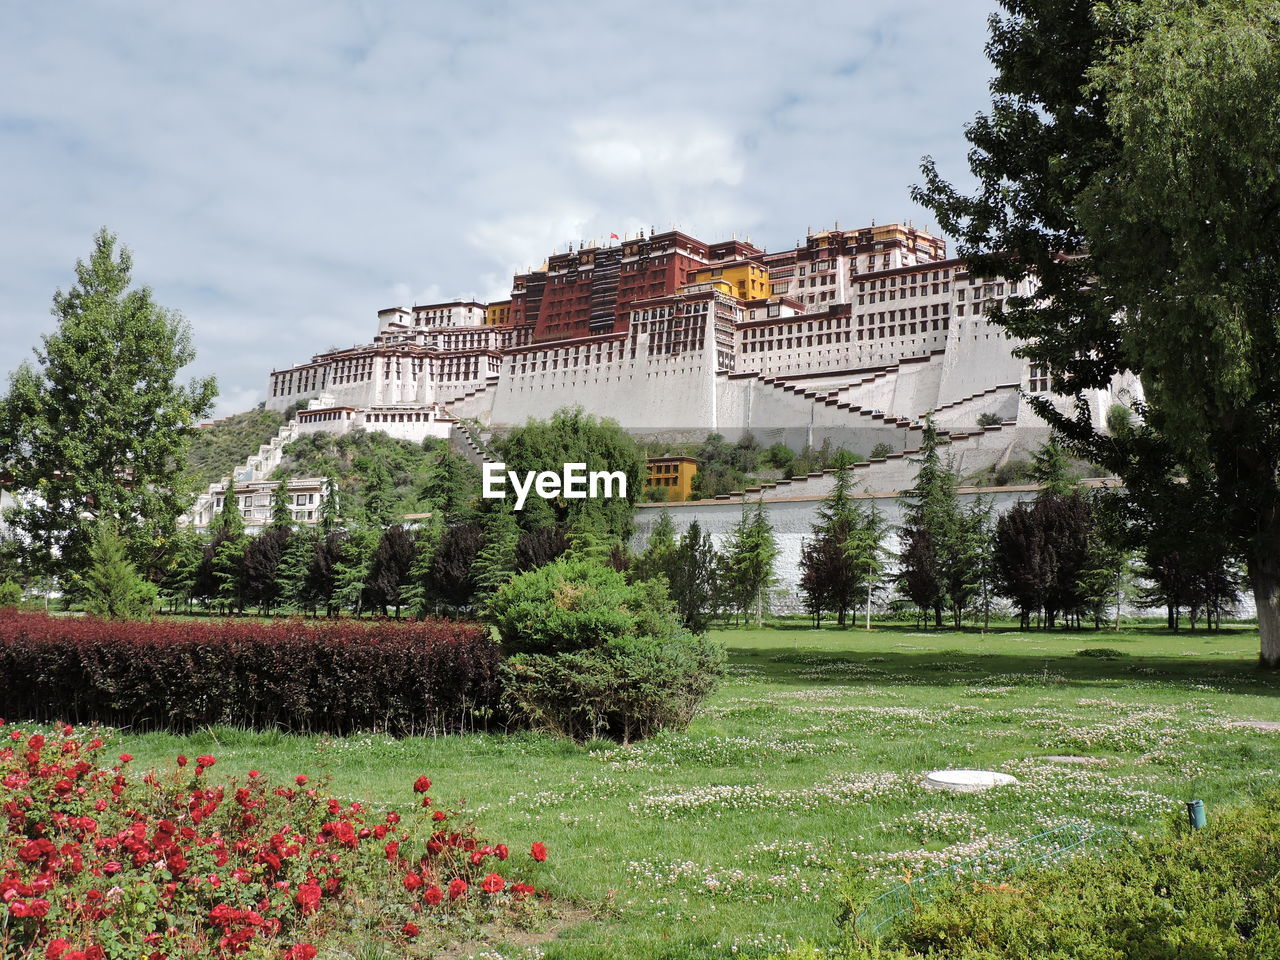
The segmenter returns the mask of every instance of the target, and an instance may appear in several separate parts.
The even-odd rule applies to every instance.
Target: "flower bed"
[[[0,614],[0,700],[9,716],[46,721],[98,722],[114,726],[159,727],[181,731],[217,724],[342,733],[363,729],[401,734],[454,732],[470,729],[489,715],[498,697],[499,648],[482,626],[445,621],[306,624],[299,622],[110,622],[87,618],[56,618],[4,609]]]
[[[417,802],[412,812],[378,812],[327,795],[300,774],[293,783],[276,784],[252,770],[245,779],[214,780],[214,756],[179,757],[171,770],[132,777],[127,753],[111,766],[103,765],[103,739],[66,727],[47,735],[6,729],[0,720],[0,816],[0,956],[57,960],[105,960],[110,957],[173,958],[238,956],[306,960],[352,936],[382,939],[393,956],[413,956],[446,939],[468,939],[482,922],[522,919],[543,898],[527,878],[547,856],[544,845],[534,842],[515,870],[506,845],[487,841],[455,811],[433,803],[425,775],[412,786]]]

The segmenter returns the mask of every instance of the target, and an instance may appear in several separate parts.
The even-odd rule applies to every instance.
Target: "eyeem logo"
[[[544,499],[566,498],[572,499],[627,497],[627,478],[623,471],[587,471],[586,463],[565,463],[560,474],[553,471],[526,471],[522,478],[516,471],[507,471],[505,463],[485,462],[483,469],[482,497],[492,499],[505,499],[508,480],[516,496],[514,509],[521,511],[531,490]]]

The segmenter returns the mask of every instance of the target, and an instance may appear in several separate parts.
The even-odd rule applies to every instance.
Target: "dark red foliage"
[[[90,618],[55,618],[3,609],[0,613],[0,700],[8,716],[184,731],[214,724],[338,733],[371,729],[395,734],[452,732],[472,728],[497,702],[499,649],[482,626],[448,621],[305,624],[301,622],[102,621]]]

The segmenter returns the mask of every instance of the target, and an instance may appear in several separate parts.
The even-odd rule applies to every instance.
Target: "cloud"
[[[191,373],[218,375],[221,410],[260,399],[269,373],[329,347],[369,341],[380,307],[437,298],[506,296],[511,276],[570,243],[674,225],[712,242],[736,232],[775,250],[801,239],[808,225],[929,218],[907,197],[922,153],[934,154],[944,172],[965,181],[963,123],[988,102],[985,19],[995,0],[833,5],[819,11],[754,0],[689,6],[672,1],[585,6],[572,0],[446,4],[231,0],[211,7],[144,0],[121,7],[73,0],[11,7],[0,41],[0,317],[0,373],[15,368],[52,324],[48,310],[53,289],[71,284],[75,259],[88,255],[94,230],[106,223],[135,253],[135,278],[190,321],[198,356]]]

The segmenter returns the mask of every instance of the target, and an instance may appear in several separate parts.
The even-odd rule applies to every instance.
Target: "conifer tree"
[[[172,609],[176,612],[181,601],[190,612],[192,600],[196,592],[197,579],[204,554],[204,543],[199,534],[191,530],[180,530],[169,543],[167,563],[162,589],[164,598],[170,602]]]
[[[370,606],[378,609],[385,616],[390,608],[394,608],[395,615],[398,620],[409,588],[412,567],[416,559],[418,545],[414,535],[402,525],[389,526],[382,534],[370,562],[367,590]]]
[[[915,487],[906,494],[905,521],[902,532],[903,553],[899,565],[899,582],[906,594],[920,609],[932,611],[935,628],[941,629],[943,610],[962,610],[966,598],[965,584],[974,580],[966,566],[971,560],[971,540],[958,500],[955,475],[942,459],[938,432],[931,419],[926,418],[919,456],[910,461],[918,466]]]
[[[670,596],[685,626],[694,632],[701,633],[707,629],[716,610],[718,557],[710,537],[695,519],[680,540],[675,552],[670,572]]]
[[[77,261],[75,284],[53,296],[56,330],[43,337],[36,364],[23,364],[12,376],[8,394],[0,399],[0,461],[19,500],[7,521],[21,532],[27,571],[57,574],[74,594],[99,522],[108,519],[133,555],[148,565],[161,555],[194,491],[184,474],[191,426],[209,413],[217,389],[212,378],[179,385],[177,375],[194,357],[188,326],[179,314],[157,305],[148,287],[130,289],[132,257],[104,228],[97,233],[89,262]]]
[[[294,532],[290,537],[277,567],[278,601],[287,608],[298,613],[315,611],[316,599],[312,578],[312,569],[315,562],[318,540],[316,532],[313,528],[305,527]]]
[[[288,479],[282,477],[277,483],[272,492],[270,507],[271,517],[270,526],[278,529],[292,530],[294,526],[290,491],[289,493]]]
[[[504,501],[497,504],[496,508],[483,516],[481,523],[484,544],[475,560],[475,574],[476,592],[479,602],[483,603],[515,574],[516,568],[516,552],[521,534],[513,512]]]
[[[327,535],[341,528],[341,520],[337,481],[334,476],[330,475],[325,478],[325,489],[317,513],[317,527],[322,535]]]
[[[731,535],[725,551],[725,586],[733,607],[743,618],[754,617],[757,628],[762,625],[768,589],[775,582],[774,565],[780,550],[762,500],[758,500],[754,508],[749,511],[745,503],[740,521]]]
[[[91,614],[109,619],[138,619],[150,617],[156,596],[155,587],[141,578],[127,556],[124,542],[111,521],[105,520],[99,523],[89,553],[89,564],[84,576],[84,598],[86,610]]]
[[[424,524],[414,532],[415,549],[414,558],[409,568],[407,584],[403,594],[403,602],[408,606],[415,617],[425,617],[435,608],[438,602],[431,592],[431,573],[437,550],[445,529],[443,520],[438,513],[432,512]]]
[[[672,566],[678,545],[673,521],[669,510],[662,509],[646,542],[645,548],[635,560],[631,569],[631,580],[637,581],[661,578],[670,579]]]

